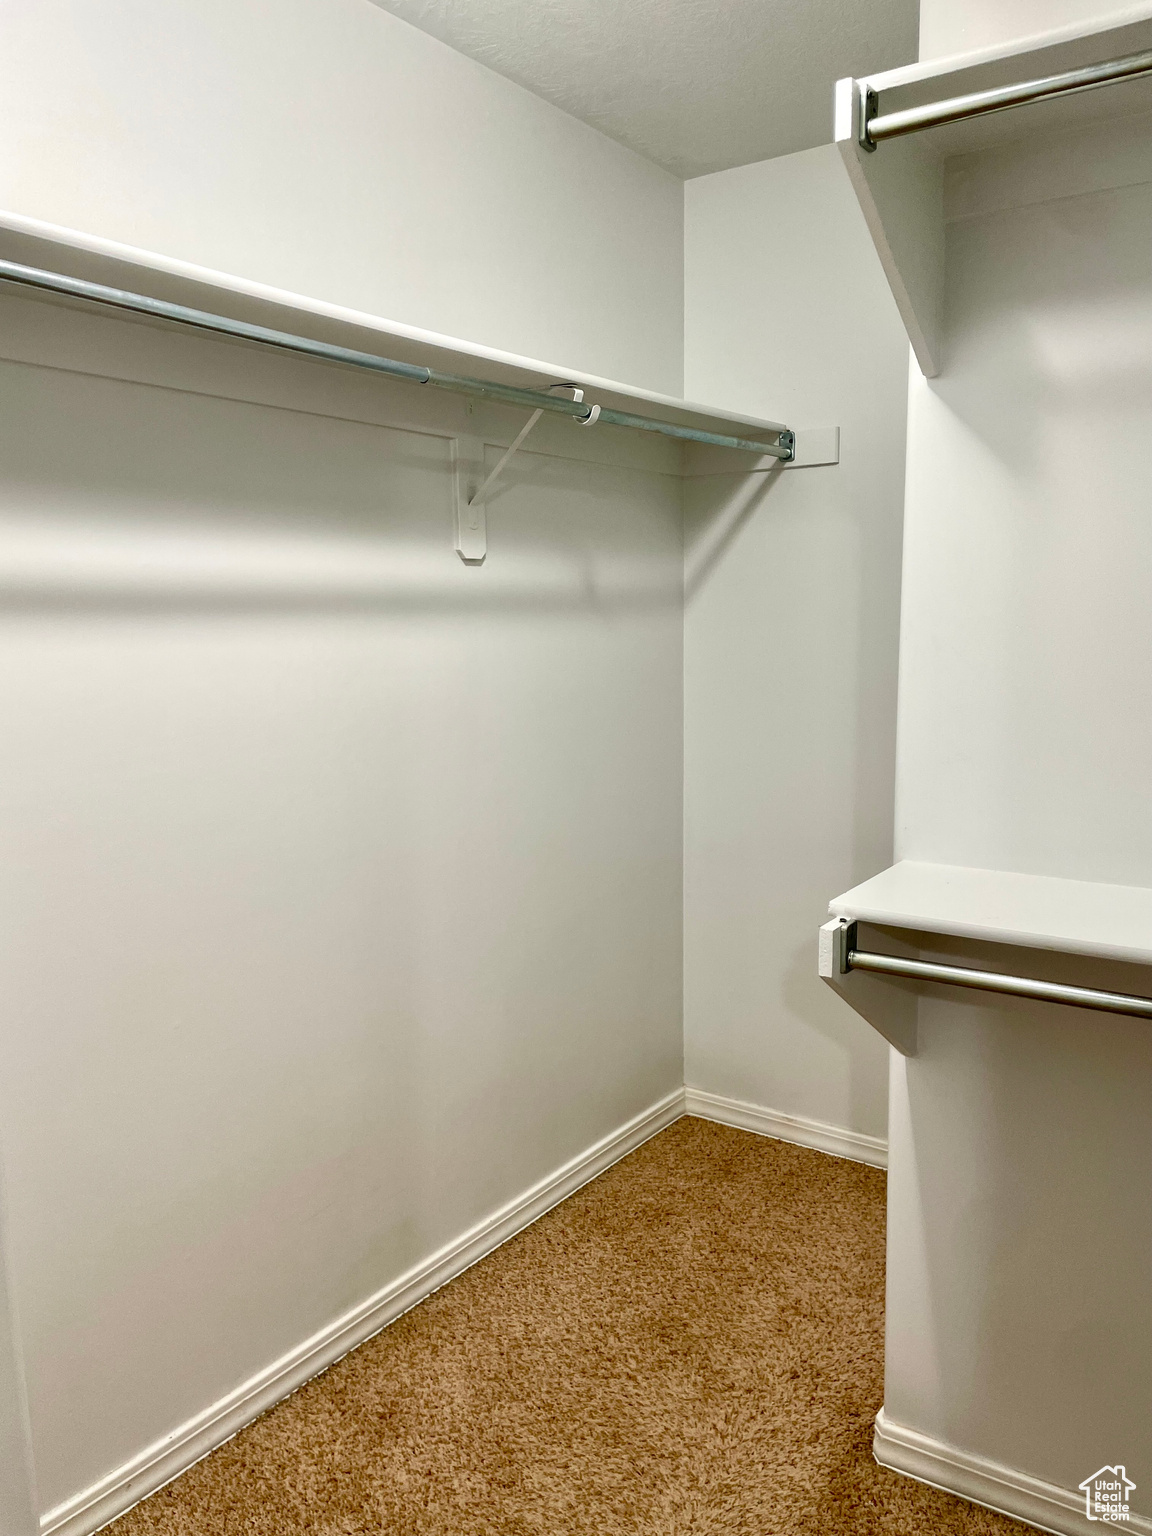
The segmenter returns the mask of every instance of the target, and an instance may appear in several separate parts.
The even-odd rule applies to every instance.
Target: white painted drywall
[[[0,762],[9,1000],[1,1025],[0,1132],[9,1182],[9,1258],[21,1324],[41,1511],[60,1507],[682,1081],[682,506],[675,448],[619,435],[590,440],[547,422],[489,511],[490,563],[470,572],[451,553],[449,436],[479,429],[507,442],[512,419],[215,343],[6,297],[0,339],[4,424],[0,706],[8,726]],[[61,13],[22,3],[3,12],[3,203],[25,213],[411,322],[673,391],[680,387],[682,191],[667,175],[359,0],[101,8],[74,0]],[[845,428],[843,466],[776,483],[741,528],[731,482],[694,487],[689,769],[706,798],[731,795],[742,816],[688,824],[696,886],[700,990],[719,980],[719,1025],[700,1087],[870,1134],[883,1132],[882,1058],[870,1036],[809,975],[818,901],[887,861],[904,341],[831,152],[700,184],[693,266],[697,388],[718,401]],[[729,920],[745,924],[738,1006],[724,996]],[[828,690],[830,713],[813,734],[810,686]]]
[[[1152,382],[1152,179],[1147,183],[1035,203],[1020,188],[1016,206],[973,213],[948,227],[948,358],[940,381],[911,383],[898,840],[902,857],[1133,885],[1152,885],[1152,617],[1147,597],[1152,565],[1152,533],[1146,511],[1152,486],[1147,450]],[[999,172],[997,201],[1009,195]]]
[[[681,391],[682,187],[677,179],[556,108],[364,0],[175,0],[171,3],[13,0],[0,9],[0,207],[415,325],[675,394]]]
[[[681,1082],[682,538],[677,448],[624,433],[597,438],[545,420],[489,507],[490,563],[467,571],[452,550],[450,437],[481,432],[506,444],[523,418],[209,341],[5,296],[0,334],[4,749],[0,756],[8,1002],[0,1028],[0,1135],[9,1183],[8,1256],[24,1345],[39,1509],[56,1511]],[[103,6],[72,0],[60,10],[16,3],[0,17],[1,204],[19,212],[452,334],[678,393],[681,386],[682,192],[676,179],[362,0]],[[21,1429],[13,1328],[0,1317],[0,1438]]]
[[[686,380],[695,397],[804,423],[841,426],[841,464],[756,477],[737,475],[686,482],[685,743],[685,1040],[687,1081],[695,1087],[870,1135],[885,1135],[887,1051],[871,1030],[815,977],[814,941],[830,895],[890,864],[907,344],[897,313],[842,166],[830,146],[691,181],[686,186]]]
[[[911,375],[899,718],[897,856],[1099,881],[1152,885],[1152,624],[1149,619],[1152,386],[1152,179],[1145,118],[1093,128],[1090,153],[1070,136],[966,161],[951,178],[955,219],[948,227],[945,362],[938,380]],[[1137,1485],[1134,1508],[1152,1511],[1152,1440],[1146,1406],[1152,1369],[1147,1319],[1152,1297],[1152,1222],[1147,1199],[1152,1141],[1152,1048],[1148,1031],[1098,1014],[944,993],[921,1002],[919,1054],[892,1064],[886,1415],[918,1432],[1071,1491],[1103,1462],[1126,1464]],[[1000,952],[957,941],[944,949],[954,959],[1148,993],[1148,969]],[[995,26],[967,43],[995,42],[1009,24],[1034,28],[1039,10],[1001,6]],[[955,38],[976,21],[971,5],[924,7],[956,22]],[[1045,15],[1054,25],[1070,18],[1055,5]]]
[[[985,0],[920,0],[919,56],[924,61],[1014,42],[1063,27],[1089,23],[1109,17],[1122,21],[1126,13],[1143,9],[1132,5],[1102,5],[1099,0]],[[902,61],[894,57],[886,67],[894,67]]]
[[[41,1509],[65,1502],[681,1083],[681,515],[676,446],[634,435],[573,439],[569,423],[549,421],[488,505],[489,563],[465,570],[452,549],[450,434],[499,430],[506,442],[523,417],[304,363],[12,297],[3,300],[0,693],[6,1004],[0,1024],[0,1129],[8,1174],[10,1258],[21,1317]]]

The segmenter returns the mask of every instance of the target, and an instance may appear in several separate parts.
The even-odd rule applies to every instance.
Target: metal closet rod
[[[849,930],[851,936],[848,941],[844,968],[958,986],[1091,1009],[1152,1019],[1152,998],[975,969],[857,950],[854,946],[854,932]]]
[[[1007,86],[976,92],[901,110],[880,114],[877,93],[867,89],[865,96],[861,141],[865,148],[874,149],[879,142],[921,130],[1066,95],[1077,94],[1111,84],[1152,74],[1152,51],[1144,51],[1123,57]]]
[[[269,346],[329,362],[368,370],[407,382],[567,416],[586,426],[597,422],[654,432],[668,437],[746,451],[787,461],[794,457],[794,433],[786,427],[774,427],[779,441],[770,443],[710,432],[546,393],[448,373],[260,326],[123,290],[0,259],[0,280]]]

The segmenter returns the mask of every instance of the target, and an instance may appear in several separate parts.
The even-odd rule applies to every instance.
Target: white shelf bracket
[[[491,489],[545,412],[538,408],[532,414],[486,478],[476,484],[483,471],[484,445],[482,440],[471,438],[453,439],[453,461],[456,534],[455,548],[464,564],[479,565],[484,561],[487,551],[485,502]],[[569,383],[556,383],[549,389],[570,391],[573,401],[583,401],[583,390]],[[593,407],[587,425],[594,421],[600,414],[599,406]]]
[[[484,562],[487,551],[486,518],[483,500],[475,500],[475,491],[483,474],[484,458],[484,440],[474,437],[460,437],[452,440],[452,461],[454,488],[455,548],[465,565],[478,565]]]
[[[535,410],[508,448],[483,482],[470,498],[470,505],[482,504],[486,500],[488,492],[542,416],[543,410]]]

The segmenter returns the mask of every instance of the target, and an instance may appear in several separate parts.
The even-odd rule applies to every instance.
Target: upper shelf
[[[40,268],[267,327],[306,335],[314,340],[377,354],[386,349],[389,358],[446,372],[463,372],[498,383],[537,391],[559,382],[576,383],[601,407],[634,412],[656,420],[743,438],[777,431],[782,424],[673,397],[437,333],[16,214],[0,211],[0,259]],[[797,445],[796,463],[831,461],[821,441],[814,439],[806,452],[802,438]],[[742,470],[777,462],[744,457],[736,460]]]
[[[910,861],[903,861],[829,902],[831,915],[881,925],[1140,963],[1152,963],[1152,889]]]
[[[921,63],[837,84],[834,134],[886,272],[921,370],[930,377],[940,372],[940,326],[944,279],[944,167],[946,159],[1051,135],[1152,108],[1152,77],[1146,76],[924,129],[899,138],[884,139],[871,151],[861,144],[863,106],[870,91],[876,96],[880,115],[1055,75],[1152,49],[1152,4],[1146,3],[1089,25],[1072,26],[995,48]]]

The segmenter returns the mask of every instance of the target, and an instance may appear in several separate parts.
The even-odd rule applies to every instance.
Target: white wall
[[[944,375],[937,383],[912,378],[902,671],[898,842],[904,857],[1137,885],[1152,884],[1152,709],[1152,610],[1147,601],[1152,542],[1146,507],[1152,484],[1147,453],[1152,377],[1152,288],[1146,255],[1152,232],[1152,157],[1145,156],[1145,184],[1032,201],[1030,154],[1014,181],[998,157],[991,209],[985,209],[975,169],[968,171],[967,216],[948,226],[949,329]],[[1131,162],[1110,127],[1091,136],[1114,151],[1128,177]],[[1149,121],[1137,118],[1129,130],[1135,143],[1144,141]],[[1073,144],[1049,148],[1049,163]]]
[[[788,472],[743,515],[744,483],[702,481],[691,488],[687,684],[683,682],[682,500],[673,445],[543,423],[489,512],[489,564],[466,571],[451,553],[449,439],[464,430],[507,442],[518,419],[277,358],[12,297],[2,299],[1,709],[8,726],[0,759],[9,1003],[0,1024],[0,1134],[9,1190],[8,1254],[23,1340],[40,1510],[57,1510],[682,1081],[682,853],[687,838],[691,1078],[699,1087],[876,1135],[884,1130],[883,1052],[812,975],[812,938],[826,898],[888,861],[904,340],[831,150],[695,182],[688,190],[691,390],[722,404],[845,429],[840,468]],[[9,5],[0,24],[1,201],[16,211],[449,333],[675,392],[681,385],[682,188],[665,174],[361,0],[106,8],[75,0],[62,9]]]
[[[669,393],[681,388],[682,185],[676,178],[365,0],[172,0],[168,3],[12,0],[0,9],[0,207],[390,318]]]
[[[685,1033],[687,1081],[705,1090],[874,1136],[886,1134],[886,1050],[872,1031],[816,978],[813,945],[830,896],[890,863],[907,343],[890,294],[837,154],[831,146],[693,180],[686,187],[686,389],[692,397],[810,425],[841,425],[840,465],[688,482],[685,647]]]
[[[919,57],[924,60],[995,46],[1034,36],[1058,28],[1088,23],[1112,15],[1121,16],[1137,7],[1123,4],[1101,5],[1098,0],[979,0],[920,0]]]
[[[465,570],[452,550],[450,438],[464,432],[507,444],[523,416],[462,401],[9,295],[1,300],[0,712],[6,1005],[0,1025],[0,1140],[10,1199],[6,1245],[24,1352],[40,1511],[60,1510],[481,1219],[682,1083],[682,523],[676,446],[630,434],[578,434],[545,420],[489,507],[489,563]],[[74,0],[62,8],[7,5],[0,20],[1,203],[13,210],[387,316],[673,392],[681,389],[682,195],[678,181],[362,0],[99,6]],[[0,1294],[0,1455],[21,1431],[20,1377]],[[0,1488],[3,1536],[30,1530],[23,1478]]]
[[[1149,619],[1152,390],[1152,176],[1147,119],[1133,118],[967,162],[950,182],[956,195],[947,232],[946,336],[941,377],[911,379],[899,716],[897,854],[902,857],[1144,886],[1152,884],[1152,626]],[[994,1003],[952,993],[921,1001],[919,1054],[893,1063],[886,1414],[920,1433],[1070,1491],[1066,1529],[1075,1530],[1075,1488],[1103,1462],[1126,1464],[1137,1485],[1134,1508],[1152,1512],[1152,1442],[1146,1405],[1152,1373],[1152,1225],[1146,1192],[1152,1171],[1152,1060],[1148,1032],[1120,1019],[1042,1005]],[[1148,971],[955,944],[946,947],[951,959],[1147,994]],[[1032,7],[1003,8],[1024,30],[1038,19]]]
[[[21,300],[5,299],[3,350],[53,367],[4,360],[0,649],[6,1003],[1,1028],[0,1120],[9,1188],[11,1262],[21,1320],[41,1508],[51,1508],[136,1454],[681,1083],[681,531],[679,485],[663,443],[575,448],[561,421],[489,505],[489,564],[465,570],[452,550],[449,434],[467,427],[511,435],[519,414],[468,415],[466,406],[280,359]]]

